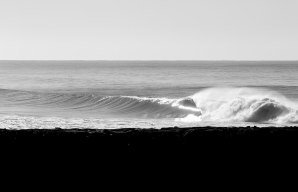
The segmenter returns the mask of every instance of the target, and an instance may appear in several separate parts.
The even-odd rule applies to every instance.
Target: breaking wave
[[[100,117],[104,115],[108,115],[118,117],[146,118],[161,119],[172,118],[179,122],[241,122],[264,123],[298,123],[298,104],[278,93],[270,90],[253,88],[208,88],[202,90],[195,94],[184,98],[155,98],[131,96],[102,96],[90,93],[46,93],[22,91],[0,89],[0,109],[11,106],[18,106],[45,109],[49,109],[53,111],[63,110],[69,113],[76,111],[82,113],[91,113],[96,114]]]
[[[184,121],[210,121],[241,122],[270,123],[298,123],[298,110],[297,103],[291,101],[279,93],[270,90],[251,88],[207,88],[191,96],[197,107],[202,111],[202,115],[198,116],[190,115],[183,119],[180,120]]]

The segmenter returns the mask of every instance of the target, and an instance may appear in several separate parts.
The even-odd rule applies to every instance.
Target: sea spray
[[[179,120],[190,122],[188,121],[195,121],[234,122],[251,122],[262,123],[266,122],[289,123],[297,123],[297,103],[291,101],[282,95],[274,91],[270,90],[257,88],[236,87],[230,87],[228,88],[211,88],[205,89],[191,96],[196,105],[196,107],[202,110],[202,115],[200,116],[189,115],[183,119]]]

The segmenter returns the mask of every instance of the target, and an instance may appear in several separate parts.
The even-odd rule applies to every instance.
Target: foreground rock
[[[262,128],[255,127],[235,128],[226,128],[204,127],[197,128],[182,128],[144,129],[119,129],[113,130],[79,129],[59,129],[61,128],[42,130],[44,129],[14,130],[0,129],[0,143],[2,148],[11,147],[16,149],[23,148],[30,149],[41,148],[46,149],[50,148],[68,151],[70,150],[95,149],[99,151],[111,150],[140,151],[152,150],[177,151],[194,150],[203,152],[205,150],[227,151],[238,150],[239,148],[246,149],[255,149],[267,151],[276,150],[281,147],[292,147],[298,143],[298,128],[294,127],[278,128],[274,127]]]
[[[103,169],[119,169],[128,168],[123,173],[127,173],[133,168],[144,172],[145,167],[149,171],[153,164],[154,170],[164,169],[166,166],[169,170],[186,169],[191,170],[195,167],[198,166],[201,173],[203,168],[209,172],[211,168],[218,170],[226,169],[223,173],[230,172],[231,167],[238,169],[243,172],[244,167],[247,171],[257,167],[275,170],[277,165],[284,167],[286,165],[296,165],[298,161],[296,153],[298,144],[298,127],[276,128],[272,127],[266,128],[249,127],[241,128],[218,128],[210,127],[193,128],[186,128],[142,129],[94,130],[96,129],[76,129],[28,130],[12,130],[0,129],[0,147],[1,161],[6,161],[1,165],[5,167],[7,163],[19,167],[38,166],[42,171],[45,167],[54,166],[63,169],[67,167],[73,171],[77,171],[79,167],[92,170],[98,167],[96,174],[101,174]]]

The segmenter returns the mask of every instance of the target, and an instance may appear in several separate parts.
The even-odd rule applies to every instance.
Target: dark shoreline
[[[68,169],[78,173],[81,170],[97,170],[96,174],[103,173],[105,169],[109,173],[113,173],[110,169],[119,171],[124,169],[123,173],[129,173],[134,169],[142,173],[146,173],[151,171],[168,170],[174,172],[178,170],[193,170],[196,166],[201,172],[204,170],[213,170],[217,171],[224,170],[223,173],[229,173],[232,168],[241,171],[256,171],[265,169],[272,170],[277,170],[278,167],[290,169],[297,164],[298,127],[268,127],[264,128],[252,127],[233,128],[221,127],[193,127],[191,128],[136,129],[62,129],[58,128],[54,129],[39,129],[17,130],[0,129],[0,148],[1,162],[3,166],[9,165],[18,169],[27,168],[30,170],[32,168],[43,170],[62,170]]]
[[[107,151],[111,150],[139,152],[154,150],[174,151],[197,150],[202,151],[212,149],[218,151],[224,150],[229,151],[236,150],[240,148],[245,149],[259,149],[266,148],[265,151],[276,150],[283,147],[290,148],[298,144],[298,127],[268,127],[264,128],[252,127],[206,127],[176,128],[148,129],[82,129],[32,129],[18,130],[0,129],[0,144],[2,149],[8,147],[17,149],[21,148],[34,149],[41,147],[48,150],[49,148],[70,150],[74,149],[78,150],[95,149],[101,151]]]

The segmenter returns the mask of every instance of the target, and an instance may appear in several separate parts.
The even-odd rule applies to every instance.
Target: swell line
[[[130,96],[102,96],[91,93],[46,93],[0,89],[0,102],[1,106],[10,107],[18,107],[20,108],[33,107],[55,111],[64,110],[70,114],[75,111],[84,114],[92,113],[100,116],[104,114],[116,117],[153,118],[173,118],[177,121],[192,122],[244,122],[267,123],[298,123],[298,103],[287,98],[283,95],[277,92],[268,89],[241,87],[232,87],[222,88],[214,87],[201,90],[193,95],[183,98],[166,98],[168,97],[157,98]]]

